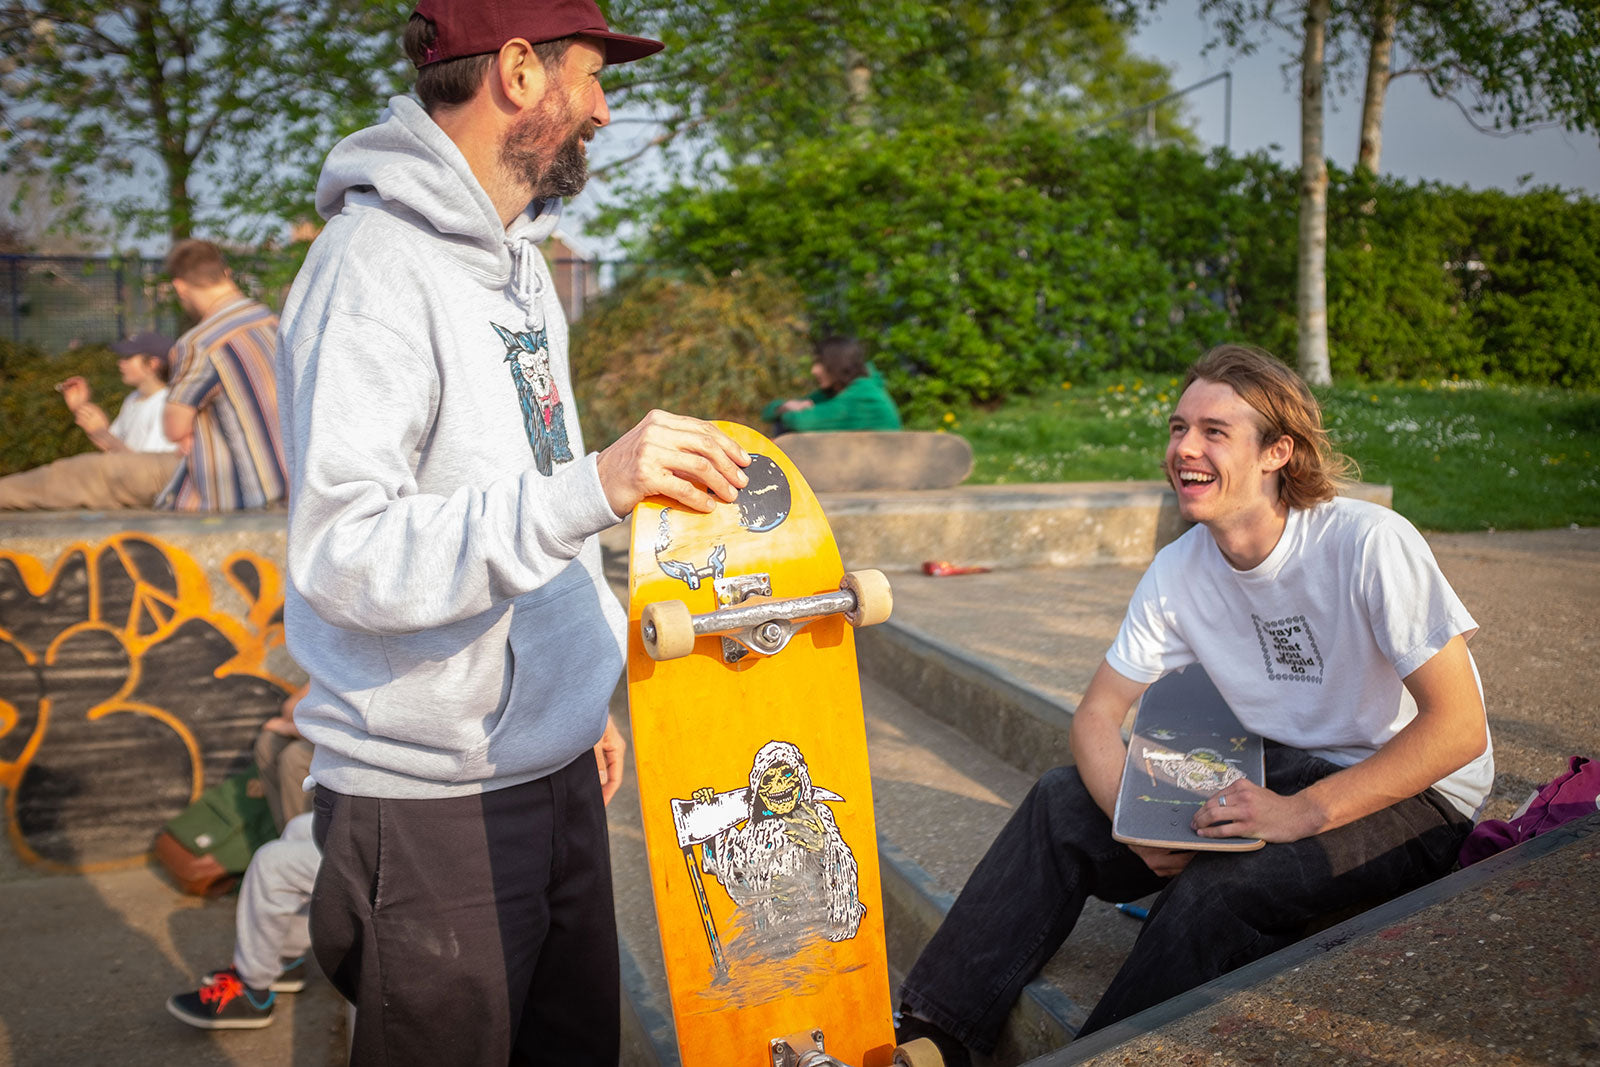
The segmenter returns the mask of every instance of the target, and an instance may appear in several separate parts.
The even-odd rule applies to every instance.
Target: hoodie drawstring
[[[518,302],[524,307],[526,327],[530,330],[542,330],[545,323],[543,303],[544,279],[533,260],[539,253],[530,240],[520,240],[515,243],[513,258],[513,286]]]

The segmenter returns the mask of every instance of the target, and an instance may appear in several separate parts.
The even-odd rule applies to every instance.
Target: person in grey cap
[[[710,423],[656,411],[599,454],[586,452],[568,370],[567,322],[538,247],[587,176],[587,143],[610,119],[599,78],[604,66],[649,56],[660,43],[612,32],[592,0],[423,0],[405,32],[419,99],[396,97],[377,125],[353,134],[331,151],[318,182],[316,208],[326,220],[283,309],[276,361],[290,496],[286,630],[289,648],[310,678],[295,724],[314,747],[314,837],[325,854],[311,910],[314,957],[355,1008],[353,1064],[616,1064],[619,1052],[619,970],[604,805],[621,781],[622,742],[606,711],[624,661],[624,614],[603,579],[595,537],[653,493],[703,513],[735,499],[750,457]]]
[[[72,376],[56,385],[74,419],[98,451],[71,456],[37,468],[0,478],[0,510],[149,508],[181,462],[176,445],[163,434],[162,416],[167,394],[168,355],[175,340],[149,331],[112,343],[123,383],[131,388],[114,421],[93,401],[89,384],[80,376]]]

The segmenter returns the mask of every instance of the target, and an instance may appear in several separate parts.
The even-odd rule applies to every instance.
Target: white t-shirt
[[[1390,509],[1362,501],[1339,498],[1310,509],[1290,511],[1284,533],[1266,560],[1247,572],[1230,566],[1206,526],[1196,526],[1159,552],[1136,589],[1120,631],[1106,657],[1112,667],[1130,680],[1146,684],[1188,663],[1200,662],[1244,725],[1267,738],[1349,767],[1377,750],[1416,716],[1416,703],[1401,681],[1461,633],[1469,639],[1478,628],[1440,571],[1427,543],[1410,523]],[[1492,743],[1482,756],[1434,785],[1461,811],[1475,816],[1493,783]]]
[[[129,446],[132,451],[158,453],[175,451],[178,445],[166,437],[162,427],[162,418],[168,390],[164,387],[146,397],[135,391],[128,395],[114,421],[110,424],[109,431]]]

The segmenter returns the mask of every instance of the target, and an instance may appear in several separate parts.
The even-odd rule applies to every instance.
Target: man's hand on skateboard
[[[751,458],[734,440],[708,422],[655,409],[620,439],[598,455],[598,474],[609,504],[615,514],[626,517],[645,498],[654,495],[668,496],[692,511],[709,513],[718,502],[732,502],[748,481],[741,468],[748,465]]]
[[[608,805],[621,786],[623,773],[623,756],[626,749],[626,742],[612,718],[608,715],[605,730],[601,739],[594,748],[602,790],[603,803]]]
[[[1206,801],[1197,812],[1192,823],[1195,832],[1203,837],[1220,838],[1233,837],[1254,838],[1269,842],[1294,842],[1321,832],[1325,816],[1312,797],[1300,793],[1284,796],[1245,779],[1233,783]]]

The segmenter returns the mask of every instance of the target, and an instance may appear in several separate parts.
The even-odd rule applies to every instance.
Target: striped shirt
[[[220,309],[180,337],[173,350],[174,369],[168,400],[196,410],[191,454],[156,502],[156,507],[177,510],[227,510],[262,507],[286,497],[285,461],[280,437],[274,364],[277,317],[264,305],[242,297]]]

